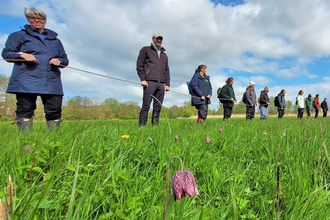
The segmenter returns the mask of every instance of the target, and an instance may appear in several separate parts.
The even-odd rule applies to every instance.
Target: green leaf
[[[165,216],[165,220],[169,220],[170,218],[171,210],[174,203],[174,201],[173,197],[170,197],[167,203],[167,206]]]
[[[38,167],[34,167],[31,169],[40,173],[44,174],[44,173],[42,169],[43,168]]]
[[[47,163],[47,162],[44,158],[40,157],[38,157],[37,160],[43,163]]]

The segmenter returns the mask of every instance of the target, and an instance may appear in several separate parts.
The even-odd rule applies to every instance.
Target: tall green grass
[[[193,120],[169,120],[170,130],[166,121],[162,119],[159,126],[147,126],[139,129],[136,120],[126,121],[64,121],[58,131],[51,132],[47,130],[44,122],[36,122],[32,132],[20,133],[16,127],[4,122],[0,124],[1,141],[0,170],[2,190],[0,194],[1,201],[5,201],[8,175],[11,175],[15,188],[14,209],[10,216],[15,219],[162,219],[165,199],[166,173],[169,158],[175,155],[182,158],[185,168],[193,171],[201,197],[187,198],[174,203],[171,209],[170,219],[276,219],[279,213],[280,219],[330,219],[329,183],[330,179],[330,159],[326,152],[326,147],[330,152],[329,135],[329,119],[320,118],[316,120],[290,118],[247,121],[235,118],[225,122],[220,119],[209,119],[203,124],[198,124]],[[277,192],[277,166],[280,162],[280,187],[282,202],[279,210]],[[180,164],[174,160],[171,165],[170,176],[180,169]],[[34,149],[30,153],[22,148],[27,145]],[[130,135],[129,139],[121,138],[122,135]],[[205,143],[207,135],[210,139],[210,144]],[[180,139],[174,140],[176,134]],[[219,128],[224,129],[220,134]]]

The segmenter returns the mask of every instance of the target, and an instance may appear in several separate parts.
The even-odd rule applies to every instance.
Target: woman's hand
[[[57,66],[61,65],[60,64],[60,60],[56,58],[52,58],[50,61],[50,64]]]
[[[38,59],[36,58],[31,54],[25,53],[23,53],[20,55],[24,60],[32,62],[37,62]]]

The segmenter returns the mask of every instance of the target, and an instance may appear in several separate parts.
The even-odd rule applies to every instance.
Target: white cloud
[[[56,0],[42,3],[36,0],[5,0],[0,10],[0,14],[24,17],[22,9],[26,6],[34,6],[42,8],[48,15],[47,27],[57,32],[65,48],[70,60],[70,66],[87,70],[132,81],[139,82],[136,72],[136,59],[139,51],[142,47],[151,43],[151,37],[154,32],[161,32],[164,37],[163,45],[168,53],[171,75],[171,90],[187,94],[185,82],[190,80],[197,66],[202,63],[207,65],[214,93],[218,87],[223,86],[227,77],[231,76],[235,78],[235,90],[240,96],[244,91],[248,81],[253,80],[261,87],[276,82],[280,79],[295,79],[302,76],[308,79],[317,79],[327,81],[329,77],[309,72],[307,68],[314,58],[330,55],[330,30],[326,28],[330,20],[330,3],[325,0],[310,1],[292,0],[250,0],[244,4],[233,7],[226,7],[220,4],[216,6],[208,0],[160,0],[156,1],[150,0],[123,1],[119,0],[105,1],[100,0],[88,1],[69,0],[65,1]],[[66,68],[62,74],[65,93],[70,96],[77,95],[97,96],[102,98],[113,97],[120,101],[129,100],[141,102],[142,96],[142,87],[71,70]],[[191,98],[167,92],[164,105],[180,105]],[[0,63],[0,74],[10,72],[12,65]],[[1,35],[0,40],[0,45],[5,42],[7,35]],[[311,85],[306,83],[306,88],[312,88],[318,84]],[[241,72],[245,71],[246,75],[242,76]],[[223,68],[229,70],[224,73]],[[217,103],[216,98],[212,103]]]

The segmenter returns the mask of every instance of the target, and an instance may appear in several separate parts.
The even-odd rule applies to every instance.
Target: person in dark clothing
[[[250,120],[254,119],[255,113],[255,108],[257,105],[256,94],[254,88],[255,84],[252,80],[251,82],[250,80],[249,85],[246,90],[246,120]]]
[[[204,65],[199,65],[194,74],[190,82],[191,88],[192,86],[191,101],[191,105],[195,107],[198,111],[198,120],[197,118],[198,123],[202,123],[206,120],[208,111],[208,105],[211,104],[210,97],[211,99],[212,93],[212,87],[210,82],[210,78],[207,74],[206,76],[207,71],[207,67]]]
[[[327,103],[327,99],[325,97],[324,100],[321,104],[321,107],[323,111],[323,117],[326,117],[327,115],[328,107]]]
[[[309,93],[308,98],[305,99],[306,109],[308,119],[311,115],[311,111],[313,110],[312,99],[311,101],[312,95],[310,94]]]
[[[260,118],[261,120],[266,119],[267,119],[268,113],[268,105],[270,104],[268,94],[269,90],[267,86],[261,91],[260,97],[260,101],[259,105],[260,103],[259,109],[260,107]]]
[[[280,93],[278,95],[279,107],[277,108],[278,112],[278,118],[281,119],[283,118],[284,114],[285,106],[286,108],[285,97],[284,99],[285,93],[286,92],[283,88]]]
[[[27,7],[23,10],[29,24],[24,26],[22,30],[10,34],[2,52],[2,57],[8,61],[15,60],[12,74],[8,86],[7,92],[15,94],[17,99],[16,120],[18,126],[21,131],[26,130],[32,130],[34,113],[36,106],[37,95],[41,97],[44,107],[47,127],[51,130],[60,126],[62,109],[63,87],[62,87],[60,66],[62,68],[68,65],[69,61],[66,54],[63,46],[61,42],[57,37],[57,33],[51,30],[45,28],[47,16],[43,11],[37,8],[31,8]]]
[[[319,110],[321,107],[319,100],[319,94],[316,94],[316,95],[313,101],[313,105],[315,112],[315,119],[319,118],[318,117]]]
[[[233,77],[229,77],[226,81],[226,83],[221,90],[220,96],[221,98],[221,103],[223,103],[224,113],[223,121],[230,118],[232,114],[232,110],[234,105],[235,102],[236,104],[236,99],[233,87],[231,86],[234,84],[234,80]]]
[[[141,85],[143,86],[143,102],[139,117],[139,126],[146,126],[148,118],[148,113],[152,99],[152,95],[158,100],[153,100],[152,125],[155,125],[159,123],[159,117],[164,97],[165,91],[170,91],[170,75],[167,55],[165,53],[165,49],[161,46],[163,39],[162,35],[156,32],[152,37],[152,42],[150,46],[146,46],[141,49],[137,61],[137,73],[141,81]]]

